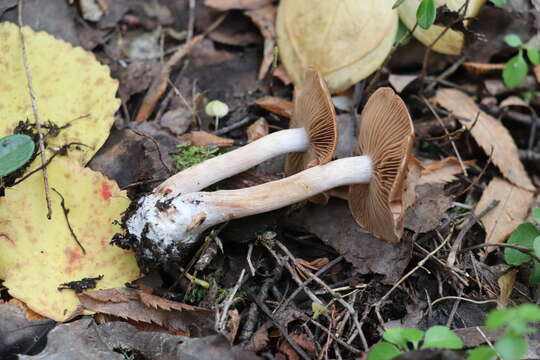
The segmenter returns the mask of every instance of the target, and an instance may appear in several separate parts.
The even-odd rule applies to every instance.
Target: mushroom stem
[[[357,156],[333,161],[327,164],[310,168],[287,178],[244,189],[207,192],[186,193],[178,196],[169,196],[164,200],[152,194],[144,198],[135,214],[127,222],[128,232],[140,241],[144,238],[155,243],[160,250],[162,255],[175,244],[189,244],[195,242],[201,233],[210,227],[229,220],[248,216],[277,209],[309,198],[315,195],[338,186],[370,182],[372,174],[372,164],[369,156]]]
[[[169,197],[187,193],[199,191],[217,182],[247,170],[263,162],[276,156],[292,152],[299,152],[306,151],[309,146],[309,138],[307,133],[304,128],[295,128],[280,131],[267,135],[251,143],[232,151],[205,161],[178,173],[163,182],[154,192]]]

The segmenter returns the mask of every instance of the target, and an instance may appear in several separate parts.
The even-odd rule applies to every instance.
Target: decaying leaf
[[[418,78],[419,78],[419,74],[413,75],[390,74],[388,80],[397,93],[401,93],[407,86],[413,82]]]
[[[114,316],[139,322],[156,324],[168,330],[178,330],[189,336],[193,326],[197,326],[199,330],[204,328],[208,334],[209,329],[213,329],[213,312],[207,309],[193,306],[168,300],[136,289],[128,288],[115,288],[103,290],[87,292],[79,294],[79,298],[84,308],[95,312]]]
[[[247,134],[247,139],[248,143],[252,142],[269,134],[269,127],[267,121],[263,118],[261,117],[247,128],[246,132]]]
[[[446,210],[452,206],[452,199],[444,194],[443,184],[427,183],[422,185],[418,185],[415,191],[418,195],[418,200],[411,207],[407,209],[405,217],[405,227],[418,233],[422,233],[430,231],[436,228],[442,220],[447,217]]]
[[[57,126],[69,126],[59,132],[59,136],[47,138],[49,153],[56,147],[72,142],[77,142],[87,145],[72,154],[82,165],[86,164],[105,141],[114,120],[114,114],[119,107],[120,101],[114,97],[118,87],[117,81],[110,78],[109,69],[97,61],[93,54],[71,45],[44,32],[36,32],[25,26],[23,30],[25,38],[30,70],[37,99],[38,109],[42,122],[50,121]],[[0,85],[0,117],[3,123],[0,129],[0,137],[11,134],[19,121],[34,120],[23,62],[18,27],[14,24],[4,21],[0,26],[0,42],[2,46],[2,57],[0,57],[0,71],[2,78]]]
[[[133,254],[108,244],[114,234],[121,231],[120,227],[112,224],[114,220],[120,220],[121,214],[128,206],[129,201],[125,193],[119,189],[115,182],[109,180],[99,173],[83,167],[74,159],[55,159],[48,167],[49,185],[60,193],[65,200],[71,232],[58,195],[51,192],[53,210],[52,219],[48,220],[42,176],[34,175],[14,187],[6,189],[6,196],[0,199],[0,279],[5,279],[4,285],[12,296],[22,301],[35,312],[58,321],[65,321],[80,313],[78,309],[79,302],[73,290],[58,290],[60,284],[103,275],[103,279],[96,282],[99,289],[119,286],[138,278],[139,271]],[[76,244],[75,235],[86,253]]]
[[[500,290],[498,301],[498,305],[502,308],[507,307],[513,289],[517,274],[518,270],[515,269],[508,272],[503,275],[498,279],[498,283]]]
[[[289,119],[292,117],[294,106],[293,102],[287,100],[282,98],[270,96],[264,96],[256,101],[256,104],[266,110]]]
[[[487,154],[492,154],[493,163],[498,166],[504,176],[514,184],[525,189],[534,191],[535,188],[532,183],[520,160],[517,147],[509,132],[499,121],[482,111],[470,97],[461,91],[453,89],[442,89],[437,91],[435,99],[438,103],[455,115],[459,116],[458,120],[466,128],[470,130],[472,135],[478,143]],[[470,121],[463,120],[468,118]]]
[[[432,184],[439,183],[447,183],[457,179],[457,175],[463,173],[463,168],[456,157],[448,157],[431,163],[421,162],[421,174],[418,185],[430,183]],[[473,165],[476,161],[464,161],[463,164],[466,167]]]
[[[511,106],[523,107],[528,108],[529,106],[523,99],[517,96],[510,96],[500,102],[499,107],[503,108]]]
[[[203,131],[193,131],[189,133],[178,137],[179,140],[185,141],[189,141],[194,146],[207,146],[228,147],[232,146],[235,140],[231,139],[217,136],[207,132]]]
[[[480,63],[476,62],[465,62],[463,65],[468,72],[475,74],[482,74],[494,71],[502,71],[504,68],[505,64]]]
[[[263,79],[270,67],[274,59],[274,50],[276,39],[275,25],[276,7],[272,5],[269,5],[258,9],[247,11],[245,14],[250,17],[253,22],[259,29],[264,38],[264,44],[263,57],[259,71],[258,78],[259,80]]]
[[[497,206],[483,217],[481,221],[485,227],[486,235],[485,243],[500,243],[505,241],[518,225],[525,221],[529,208],[532,203],[534,194],[528,191],[522,189],[500,178],[494,178],[488,185],[476,207],[475,214],[482,212],[493,200],[498,200],[501,202]],[[487,253],[495,249],[491,248],[486,248]]]

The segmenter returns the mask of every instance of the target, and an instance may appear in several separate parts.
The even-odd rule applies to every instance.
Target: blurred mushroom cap
[[[324,77],[332,94],[345,89],[370,75],[381,65],[390,51],[395,38],[398,24],[397,11],[392,9],[394,0],[361,1],[355,0],[282,0],[279,5],[276,22],[277,39],[281,58],[289,74],[296,85],[302,84],[304,77],[304,67],[311,65],[318,69]]]

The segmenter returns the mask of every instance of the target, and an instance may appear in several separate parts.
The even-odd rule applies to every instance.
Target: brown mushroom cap
[[[285,174],[289,176],[312,166],[327,164],[331,160],[337,146],[338,128],[335,111],[332,103],[330,94],[320,73],[314,67],[310,67],[306,70],[305,77],[305,81],[301,87],[295,89],[295,98],[293,115],[290,122],[289,128],[297,128],[304,127],[310,139],[310,145],[307,151],[288,154],[285,166]]]
[[[408,160],[412,153],[412,147],[414,139],[414,128],[406,106],[402,100],[389,88],[379,88],[369,99],[363,110],[357,148],[357,155],[368,155],[372,161],[372,181],[367,184],[355,184],[350,186],[349,203],[350,210],[357,222],[374,235],[388,242],[399,242],[403,232],[403,221],[405,209],[404,198],[404,189],[408,168]]]

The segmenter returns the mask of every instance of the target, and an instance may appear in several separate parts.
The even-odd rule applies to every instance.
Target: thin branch
[[[84,255],[86,255],[86,251],[76,235],[72,227],[71,226],[68,216],[69,212],[69,210],[65,205],[65,200],[61,193],[59,192],[54,188],[51,189],[59,196],[61,200],[60,205],[63,211],[66,222],[69,230],[73,238],[77,244],[81,249]]]
[[[45,193],[47,208],[47,218],[50,220],[52,216],[52,209],[49,188],[48,174],[45,165],[46,160],[45,157],[45,152],[44,137],[41,131],[41,121],[39,115],[35,94],[33,86],[32,77],[29,65],[24,34],[22,29],[23,25],[23,18],[22,14],[23,10],[23,0],[19,0],[18,9],[18,15],[19,33],[24,67],[27,80],[27,83],[31,100],[32,109],[36,124],[36,130],[38,134],[38,144],[40,151],[40,158],[42,165],[42,169],[44,181]]]

